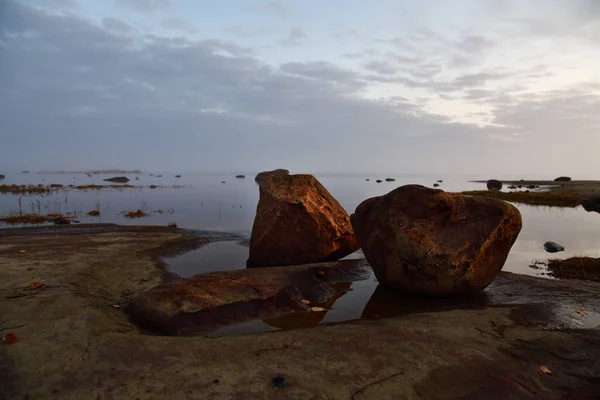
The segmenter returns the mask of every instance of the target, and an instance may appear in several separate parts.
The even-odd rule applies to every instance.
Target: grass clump
[[[596,282],[600,282],[600,258],[574,256],[567,259],[550,259],[546,262],[537,261],[529,267],[536,269],[540,269],[540,267],[545,267],[548,271],[549,275],[561,279],[574,279],[587,280]]]
[[[133,219],[136,218],[141,218],[149,216],[150,214],[140,209],[135,210],[137,211],[128,211],[123,214],[125,216],[124,217]]]
[[[0,218],[0,222],[10,225],[32,224],[33,225],[48,223],[61,224],[70,224],[73,217],[74,219],[74,215],[66,215],[55,213],[44,215],[39,214],[35,213],[25,213],[17,215],[13,215]]]
[[[45,194],[49,194],[55,189],[48,187],[44,186],[28,185],[8,185],[4,184],[0,186],[0,193],[5,194],[17,194],[26,195]]]
[[[11,225],[22,224],[41,224],[49,222],[49,217],[33,213],[26,214],[11,216],[0,218],[0,222]]]
[[[527,192],[523,191],[517,192],[508,192],[481,190],[475,191],[465,191],[461,194],[472,196],[479,196],[497,199],[506,201],[531,205],[562,207],[578,207],[581,203],[581,199],[578,195],[570,193],[542,192]]]

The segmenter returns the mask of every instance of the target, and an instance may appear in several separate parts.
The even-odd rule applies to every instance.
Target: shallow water
[[[0,215],[19,211],[19,196],[25,213],[40,208],[43,212],[70,211],[79,213],[81,222],[97,222],[142,225],[166,225],[172,221],[182,228],[234,232],[249,237],[259,196],[258,187],[254,181],[255,174],[246,174],[246,179],[236,179],[234,174],[183,174],[182,178],[174,178],[174,173],[159,173],[163,178],[142,174],[129,176],[133,185],[178,185],[184,188],[128,189],[120,191],[108,190],[82,192],[71,190],[48,196],[28,196],[0,195]],[[571,209],[517,205],[523,217],[523,229],[508,258],[504,270],[518,273],[543,276],[544,271],[531,269],[529,265],[536,260],[545,261],[549,256],[561,258],[576,255],[595,257],[600,253],[600,214],[586,212],[583,208]],[[481,177],[473,176],[394,175],[337,175],[317,174],[316,176],[350,214],[366,198],[387,193],[399,186],[412,183],[430,186],[441,178],[440,188],[449,191],[458,191],[485,188],[485,184],[470,182]],[[214,270],[244,268],[247,255],[240,255],[248,249],[233,250],[229,245],[215,245],[195,252],[202,258],[196,264],[208,265]],[[102,180],[110,176],[98,175],[93,176],[53,174],[48,175],[28,174],[8,174],[2,184],[44,184],[57,183],[67,185],[108,184]],[[120,214],[124,211],[133,210],[144,208],[150,211],[163,211],[154,213],[149,218],[127,219]],[[552,255],[546,253],[542,246],[547,241],[554,241],[566,247],[566,251]],[[194,255],[185,255],[181,263],[188,263],[183,268],[193,272]],[[82,215],[95,208],[98,203],[102,214],[99,218]],[[395,182],[376,183],[374,179],[383,179],[387,177],[396,178]],[[198,267],[197,273],[206,271],[207,267]],[[241,253],[230,257],[227,252],[236,252]]]

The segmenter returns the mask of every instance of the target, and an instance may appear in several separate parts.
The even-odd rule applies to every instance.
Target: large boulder
[[[348,214],[338,202],[313,175],[285,175],[273,174],[266,177],[260,184],[260,196],[250,242],[249,258],[247,262],[247,267],[285,266],[337,260],[355,251],[359,248]]]
[[[487,189],[490,190],[501,190],[503,185],[502,186],[502,182],[494,179],[491,179],[487,181]]]
[[[568,182],[572,180],[571,177],[564,176],[560,176],[562,177],[559,177],[555,179],[554,180],[554,181],[561,182]]]
[[[505,202],[481,197],[470,197],[415,185],[406,185],[385,195],[367,200],[358,206],[351,220],[359,242],[380,283],[410,292],[437,295],[477,292],[489,285],[501,269],[521,229],[521,215],[515,207]]]
[[[259,184],[268,176],[273,175],[278,175],[282,176],[289,175],[289,171],[286,169],[275,169],[277,170],[265,171],[261,172],[256,175],[255,180],[256,183]]]

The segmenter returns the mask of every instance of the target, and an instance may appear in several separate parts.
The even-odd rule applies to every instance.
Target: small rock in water
[[[558,244],[554,242],[548,241],[543,246],[546,251],[552,253],[560,252],[565,250],[564,246]]]
[[[443,183],[443,180],[437,180],[437,183]]]
[[[386,182],[393,182],[396,180],[393,178],[386,178],[386,180],[385,178]]]
[[[434,183],[433,186],[434,187],[438,187],[441,186],[437,183]]]
[[[383,181],[381,180],[376,180],[377,183],[381,183]]]
[[[236,178],[239,179],[244,179],[245,177],[245,175],[236,175]]]

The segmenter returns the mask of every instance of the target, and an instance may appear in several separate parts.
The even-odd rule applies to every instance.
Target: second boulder
[[[251,236],[248,267],[257,267],[294,265],[337,260],[359,249],[348,214],[338,202],[313,175],[270,175],[260,182],[260,196]]]

